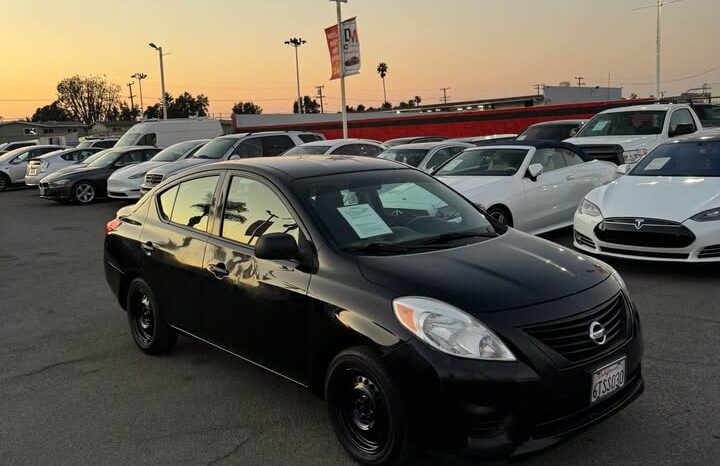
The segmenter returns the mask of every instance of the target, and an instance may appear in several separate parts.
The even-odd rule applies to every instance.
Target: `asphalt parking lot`
[[[39,199],[35,190],[17,189],[0,194],[0,464],[16,465],[143,464],[234,465],[353,465],[341,449],[327,423],[323,401],[284,380],[185,337],[170,356],[150,357],[138,351],[129,336],[125,317],[106,284],[102,267],[103,226],[123,204],[104,202],[90,206],[61,205]],[[610,261],[623,274],[642,316],[646,346],[644,364],[647,392],[628,409],[550,451],[518,462],[524,465],[701,465],[720,464],[720,266],[691,266]],[[416,464],[474,465],[462,458],[432,454],[423,456]],[[570,244],[569,230],[547,235],[550,240]]]

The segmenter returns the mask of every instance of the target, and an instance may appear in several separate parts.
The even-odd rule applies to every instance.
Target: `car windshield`
[[[502,148],[484,148],[480,149],[470,149],[465,151],[441,167],[435,174],[437,176],[511,176],[515,174],[522,164],[528,152],[528,149]]]
[[[360,172],[309,178],[297,181],[294,187],[317,221],[329,235],[340,249],[353,253],[364,254],[400,254],[460,246],[468,243],[487,240],[504,232],[502,227],[496,227],[472,204],[444,184],[416,170],[402,169]]]
[[[635,135],[654,135],[661,134],[667,111],[636,111],[614,112],[599,114],[594,117],[577,133],[576,137],[616,136]]]
[[[562,124],[555,124],[551,125],[542,125],[532,126],[528,128],[519,135],[515,140],[543,140],[562,141],[574,136],[576,133],[579,125],[575,124],[564,125]]]
[[[114,147],[130,146],[135,145],[138,140],[142,135],[142,133],[135,131],[133,132],[128,132],[123,135],[117,142]]]
[[[720,105],[701,104],[693,107],[700,120],[703,127],[716,127],[720,126]]]
[[[111,150],[103,151],[92,156],[85,160],[85,164],[89,167],[96,168],[106,168],[112,165],[122,153]],[[94,158],[90,162],[86,162],[91,158]]]
[[[206,144],[195,153],[191,158],[208,159],[221,159],[237,140],[236,138],[221,137],[212,140]]]
[[[333,146],[327,145],[310,145],[306,146],[302,145],[288,149],[283,155],[321,155],[326,153]]]
[[[178,159],[199,144],[197,141],[188,141],[175,144],[162,150],[152,157],[151,161],[156,162],[170,162],[178,160]]]
[[[720,177],[720,141],[693,141],[691,142],[669,143],[659,146],[639,162],[627,175],[633,176],[668,176],[691,177]]]
[[[80,163],[87,165],[91,164],[91,163],[100,158],[111,151],[111,149],[106,149],[93,154],[89,156],[83,161]]]
[[[377,156],[379,158],[401,162],[414,167],[418,167],[427,155],[430,149],[419,149],[409,148],[407,149],[390,149],[383,152]]]
[[[92,146],[93,141],[86,141],[88,140],[81,142],[75,147],[78,148],[87,148]]]

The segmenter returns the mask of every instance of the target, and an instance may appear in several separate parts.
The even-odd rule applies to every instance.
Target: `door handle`
[[[148,241],[149,242],[143,243],[141,244],[141,248],[143,251],[145,255],[150,256],[155,250],[154,246],[153,246],[152,242]]]
[[[218,263],[216,264],[212,264],[208,265],[207,269],[216,279],[220,280],[228,276],[229,272],[223,263]]]
[[[575,176],[573,175],[567,175],[565,178],[566,181],[574,180],[575,178]]]

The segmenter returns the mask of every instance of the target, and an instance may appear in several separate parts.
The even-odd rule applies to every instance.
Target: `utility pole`
[[[578,87],[582,87],[586,84],[583,82],[584,78],[585,77],[579,76],[573,78],[578,81]]]
[[[147,75],[143,73],[138,72],[131,76],[131,78],[133,78],[137,79],[139,88],[140,106],[140,113],[141,119],[144,114],[144,107],[142,89],[142,80],[148,77],[147,76]]]
[[[319,86],[315,86],[317,91],[317,97],[318,97],[320,101],[321,113],[324,113],[324,109],[323,100],[325,96],[323,94],[324,85],[317,85]]]
[[[127,84],[127,85],[129,89],[129,96],[131,103],[131,113],[134,112],[134,96],[132,90],[133,82]]]
[[[445,87],[441,88],[441,89],[443,93],[443,103],[446,105],[448,100],[447,91],[451,89],[451,87],[447,86],[449,87]]]
[[[541,89],[543,89],[545,85],[541,83],[536,83],[538,84],[533,85],[533,87],[537,92],[538,97],[541,93]]]

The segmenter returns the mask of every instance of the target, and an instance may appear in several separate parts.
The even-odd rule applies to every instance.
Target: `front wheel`
[[[10,186],[10,179],[4,174],[0,173],[0,192],[4,191],[8,187]]]
[[[409,458],[413,452],[408,417],[401,397],[392,378],[372,351],[362,347],[358,347],[343,351],[334,358],[329,367],[325,384],[325,392],[331,424],[341,444],[354,459],[362,464],[375,466],[401,463]]]
[[[147,354],[159,354],[169,352],[175,345],[177,338],[177,334],[162,317],[153,294],[148,284],[144,280],[137,278],[131,283],[128,290],[127,305],[127,315],[132,337],[138,347]]]
[[[78,183],[73,187],[72,192],[73,201],[82,204],[90,204],[95,200],[96,196],[96,188],[92,183],[83,181]]]

